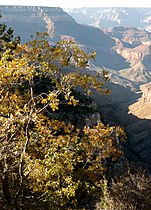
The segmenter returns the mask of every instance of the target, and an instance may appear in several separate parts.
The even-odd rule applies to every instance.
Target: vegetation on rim
[[[108,94],[109,90],[105,89],[103,80],[108,80],[107,72],[103,70],[102,75],[91,75],[83,72],[88,66],[89,59],[95,59],[95,52],[89,55],[79,48],[77,44],[71,40],[69,41],[61,41],[52,46],[47,39],[47,34],[37,33],[35,38],[31,41],[22,45],[19,42],[19,38],[13,38],[13,30],[6,27],[5,24],[1,24],[0,27],[0,96],[0,182],[1,205],[2,209],[89,209],[94,209],[97,202],[104,198],[106,187],[106,182],[105,175],[107,158],[112,162],[122,154],[118,148],[116,138],[124,139],[125,135],[123,131],[120,127],[108,127],[101,123],[93,127],[84,127],[80,131],[76,126],[61,120],[54,119],[52,114],[58,111],[64,105],[67,107],[83,106],[83,102],[75,94],[77,86],[87,95],[93,94],[94,91],[104,94]]]

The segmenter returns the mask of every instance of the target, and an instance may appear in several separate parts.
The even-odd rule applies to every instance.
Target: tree
[[[71,107],[77,106],[81,101],[73,95],[77,87],[80,88],[88,95],[95,90],[101,94],[108,93],[108,90],[104,88],[104,84],[103,80],[108,80],[107,72],[103,71],[102,75],[91,75],[83,72],[88,66],[89,59],[95,59],[95,52],[89,55],[79,48],[77,44],[73,41],[61,41],[52,46],[46,38],[46,34],[37,33],[36,38],[29,42],[22,45],[17,43],[13,49],[13,51],[7,46],[5,51],[2,51],[0,63],[0,92],[1,96],[0,111],[0,161],[1,179],[0,177],[2,195],[8,205],[6,209],[15,207],[15,209],[28,208],[33,209],[40,205],[40,209],[47,207],[50,209],[61,209],[86,208],[93,209],[97,199],[99,199],[102,192],[102,182],[105,169],[105,162],[108,157],[113,159],[118,157],[121,153],[118,149],[115,141],[117,136],[122,139],[124,137],[124,133],[122,129],[118,127],[107,127],[101,123],[93,128],[84,127],[83,131],[79,130],[71,124],[67,124],[63,121],[55,120],[52,117],[52,113],[60,109],[62,104]]]
[[[20,44],[20,38],[19,36],[14,38],[13,32],[14,32],[13,28],[9,27],[8,29],[7,26],[5,23],[0,23],[0,59],[1,59],[3,52],[4,54],[6,50],[9,51],[9,55],[8,59],[11,59],[11,56],[12,52],[16,47],[19,42]],[[0,17],[1,19],[1,14]]]

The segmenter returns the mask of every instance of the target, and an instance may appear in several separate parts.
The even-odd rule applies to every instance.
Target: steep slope
[[[123,26],[118,26],[120,27],[115,27],[108,29],[106,29],[106,32],[112,36],[117,38],[123,41],[124,42],[129,43],[129,47],[133,47],[132,48],[139,46],[139,44],[143,43],[144,42],[149,42],[150,40],[151,34],[145,30],[143,29],[139,29],[135,27],[133,27],[127,26],[129,27]]]
[[[150,26],[151,20],[151,14],[150,9],[146,8],[145,9],[139,8],[81,8],[77,9],[67,9],[68,13],[74,17],[75,19],[81,23],[92,25],[102,29],[103,27],[103,31],[115,40],[115,45],[110,49],[114,54],[116,50],[116,53],[126,60],[127,64],[131,64],[129,66],[127,65],[122,68],[123,65],[119,65],[119,63],[107,56],[98,56],[107,64],[107,59],[111,62],[116,63],[116,69],[114,66],[110,67],[107,65],[103,65],[106,67],[113,70],[115,69],[120,71],[117,72],[119,73],[111,71],[112,77],[116,83],[121,83],[121,79],[126,82],[126,80],[132,81],[138,85],[147,83],[151,81],[151,55],[150,57],[151,49],[151,34],[145,30],[143,30]],[[115,53],[115,58],[116,60],[117,55]],[[99,53],[99,49],[97,52]]]
[[[151,61],[150,56],[151,50],[151,44],[150,33],[144,30],[136,29],[138,28],[126,27],[117,27],[110,29],[106,30],[106,34],[107,33],[114,38],[116,43],[114,47],[113,47],[116,51],[119,54],[126,59],[126,61],[130,63],[130,68],[119,71],[120,76],[121,76],[139,84],[139,85],[142,84],[147,83],[151,81]]]
[[[74,8],[72,9],[66,9],[67,12],[73,17],[74,17],[77,22],[83,24],[87,24],[95,26],[101,28],[107,28],[119,26],[125,26],[136,27],[148,30],[149,32],[151,29],[151,13],[149,8]]]
[[[12,26],[15,30],[16,35],[20,34],[23,42],[29,40],[30,36],[34,34],[34,33],[38,31],[43,31],[41,32],[48,31],[51,41],[57,41],[66,37],[75,39],[81,46],[89,52],[95,50],[97,53],[96,65],[104,66],[110,68],[116,69],[118,70],[122,68],[129,68],[129,63],[125,62],[127,61],[112,48],[114,46],[115,42],[113,38],[103,32],[103,31],[93,27],[81,25],[79,24],[70,16],[60,8],[35,7],[0,6],[0,9],[3,16],[2,21],[6,22],[8,26]]]
[[[2,22],[6,22],[8,26],[12,26],[15,30],[16,35],[20,34],[23,42],[24,42],[30,39],[30,35],[34,35],[35,31],[47,31],[49,34],[50,42],[53,43],[61,39],[68,38],[74,39],[83,48],[89,52],[92,51],[97,51],[97,56],[96,61],[91,65],[89,70],[100,71],[100,68],[96,67],[98,65],[101,67],[105,67],[110,72],[111,82],[106,85],[112,90],[112,94],[109,96],[105,96],[101,97],[97,95],[94,96],[95,100],[99,103],[101,109],[107,117],[109,121],[117,120],[119,124],[125,127],[128,134],[128,147],[137,157],[151,165],[150,149],[151,150],[149,139],[151,138],[150,129],[150,120],[148,119],[143,120],[139,119],[139,113],[134,113],[132,109],[131,114],[127,112],[129,109],[128,107],[137,101],[141,94],[136,94],[135,92],[139,91],[139,85],[151,82],[151,50],[150,52],[151,46],[150,34],[144,30],[140,30],[130,27],[117,27],[109,30],[107,29],[103,31],[98,28],[79,24],[69,15],[60,8],[32,7],[22,7],[0,6],[0,9],[3,16],[1,20]],[[112,15],[114,22],[119,22],[121,16]],[[149,147],[149,151],[146,156],[144,151],[148,151]],[[127,15],[127,11],[125,10],[124,14]],[[142,107],[140,103],[137,106]],[[106,10],[106,15],[109,13]],[[146,106],[146,101],[143,105]]]
[[[145,165],[149,167],[150,171],[151,169],[151,140],[150,142],[151,136],[151,118],[149,119],[139,119],[142,117],[139,117],[146,114],[146,118],[150,117],[149,116],[145,109],[150,109],[150,106],[147,107],[145,102],[145,106],[143,108],[143,104],[141,104],[141,107],[137,105],[134,102],[134,105],[131,105],[128,107],[129,111],[130,109],[129,114],[122,115],[125,121],[124,126],[128,137],[127,142],[127,147],[130,152],[136,156],[137,160],[142,161]],[[123,114],[123,110],[121,107],[121,111],[120,109],[119,114]],[[121,119],[118,114],[118,119],[122,120]],[[134,107],[135,105],[135,109]]]
[[[25,42],[29,40],[31,35],[33,35],[38,31],[45,32],[43,31],[48,31],[50,35],[50,37],[53,37],[54,33],[54,28],[53,21],[56,20],[56,21],[60,18],[64,21],[74,21],[74,19],[68,15],[60,8],[54,8],[56,7],[49,8],[45,7],[19,6],[0,6],[0,12],[1,10],[2,17],[1,21],[6,23],[9,26],[13,27],[15,30],[15,35],[20,35],[22,40],[20,41]]]
[[[147,119],[151,120],[151,83],[146,84],[142,85],[141,86],[142,95],[141,97],[138,101],[130,106],[129,107],[129,113],[130,113],[140,118],[141,119]]]

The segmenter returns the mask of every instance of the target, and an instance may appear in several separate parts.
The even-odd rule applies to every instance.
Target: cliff
[[[151,78],[151,68],[150,70],[151,62],[150,56],[151,50],[151,40],[150,38],[151,36],[149,32],[135,28],[129,27],[116,27],[108,30],[105,30],[107,34],[108,34],[112,37],[113,37],[116,43],[114,47],[113,47],[119,55],[120,55],[127,60],[126,61],[130,63],[130,68],[126,69],[123,69],[119,72],[120,76],[124,77],[124,78],[137,83],[138,85],[150,82]]]
[[[140,87],[143,92],[143,94],[139,101],[139,94],[134,93],[139,91],[139,86],[143,84],[151,82],[151,43],[150,34],[144,30],[142,30],[130,27],[116,27],[112,29],[101,30],[95,27],[78,24],[74,19],[60,8],[34,7],[26,7],[0,6],[0,9],[3,16],[1,20],[2,22],[6,22],[8,26],[12,26],[15,30],[15,35],[21,35],[21,41],[24,42],[29,40],[31,35],[38,31],[42,32],[47,31],[49,35],[50,42],[53,43],[62,39],[67,38],[73,39],[84,49],[88,52],[96,51],[97,54],[96,61],[90,65],[90,73],[97,70],[98,72],[102,69],[95,67],[98,65],[103,68],[104,66],[109,71],[111,80],[111,82],[106,84],[112,91],[112,95],[101,97],[97,95],[94,96],[95,100],[99,103],[99,107],[109,121],[115,120],[126,129],[128,136],[128,144],[130,144],[129,149],[130,149],[145,162],[151,166],[150,149],[151,151],[150,138],[151,137],[150,130],[150,83]],[[91,115],[83,116],[79,114],[76,119],[78,123],[82,125],[84,124],[93,125],[98,121],[100,117],[97,112]],[[122,16],[114,16],[114,21],[119,19],[118,18]],[[149,149],[149,151],[146,156],[145,152]],[[69,118],[72,115],[70,111]],[[68,119],[71,120],[76,121],[74,119]],[[143,153],[140,155],[140,151]]]
[[[60,8],[34,7],[28,7],[22,6],[24,7],[14,6],[0,6],[0,8],[2,15],[2,22],[6,22],[7,25],[13,27],[15,31],[15,35],[21,35],[21,43],[29,40],[31,35],[33,35],[38,31],[42,32],[46,31],[49,33],[50,41],[53,42],[59,41],[60,39],[69,38],[73,39],[82,46],[85,50],[89,52],[96,51],[97,53],[97,57],[95,65],[104,66],[108,68],[112,68],[118,70],[122,68],[127,68],[129,65],[124,58],[120,55],[112,48],[115,44],[115,40],[107,34],[100,29],[84,25],[79,24],[69,15]]]
[[[151,121],[151,83],[147,83],[149,84],[145,84],[140,86],[142,93],[142,95],[140,99],[135,103],[130,106],[129,107],[129,113],[130,113],[142,119],[150,119]]]
[[[102,29],[107,29],[113,27],[125,26],[130,27],[136,27],[141,29],[145,29],[149,31],[151,31],[151,25],[150,27],[151,19],[151,12],[150,8],[75,8],[71,9],[66,9],[66,10],[70,15],[74,17],[77,22],[83,24],[87,24],[95,26]]]
[[[59,22],[60,21],[69,21],[74,22],[74,19],[72,18],[60,8],[51,7],[47,8],[47,7],[17,6],[0,6],[0,10],[2,15],[2,22],[4,22],[9,26],[13,27],[15,31],[15,36],[20,35],[21,37],[21,42],[25,42],[29,40],[31,35],[33,35],[38,31],[43,32],[47,31],[50,35],[51,38],[55,34],[53,21]]]

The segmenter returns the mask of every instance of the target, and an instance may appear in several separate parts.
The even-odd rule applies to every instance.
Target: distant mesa
[[[92,25],[98,27],[102,29],[105,29],[113,27],[123,26],[130,27],[134,27],[147,30],[147,31],[151,31],[151,24],[150,26],[151,20],[151,9],[149,8],[82,8],[74,9],[66,10],[72,17],[74,17],[77,22],[81,24],[87,24]]]
[[[1,21],[14,28],[16,36],[21,35],[21,42],[23,43],[29,40],[31,35],[33,35],[38,31],[42,32],[47,31],[51,42],[55,42],[65,38],[73,39],[84,49],[88,52],[96,51],[97,55],[96,60],[93,64],[102,68],[107,68],[112,75],[113,81],[121,85],[126,84],[130,87],[127,81],[131,81],[136,84],[134,86],[150,82],[151,76],[151,61],[150,57],[151,47],[151,34],[144,29],[149,22],[149,18],[150,10],[146,9],[113,8],[94,8],[72,9],[68,10],[68,13],[57,7],[11,6],[0,6],[2,17]],[[77,13],[79,18],[87,17],[87,20],[84,25],[76,22],[77,21],[79,22],[76,17]],[[96,26],[94,20],[107,27]],[[117,24],[109,26],[106,21],[111,21]],[[89,18],[90,22],[87,22]]]
[[[118,70],[122,68],[129,68],[129,63],[125,59],[125,58],[118,54],[113,48],[115,44],[115,40],[109,35],[105,33],[100,29],[79,24],[69,15],[60,8],[38,7],[13,6],[12,6],[0,6],[0,8],[2,15],[2,21],[15,29],[15,35],[21,35],[21,42],[25,42],[29,40],[31,35],[38,31],[43,31],[41,32],[48,31],[51,41],[55,42],[60,40],[64,36],[68,37],[72,37],[86,50],[89,52],[96,50],[97,54],[97,58],[95,64],[101,67],[105,66],[105,67]]]
[[[128,140],[131,145],[131,150],[145,162],[148,162],[151,168],[151,156],[150,158],[151,145],[150,141],[151,135],[150,131],[151,125],[150,121],[151,117],[151,63],[151,9],[131,8],[93,8],[71,9],[66,9],[66,13],[63,9],[55,7],[43,7],[9,6],[0,6],[0,10],[2,14],[1,22],[6,22],[7,25],[13,27],[15,31],[15,35],[21,35],[21,42],[23,43],[31,39],[31,35],[33,35],[38,31],[44,32],[47,31],[49,35],[50,42],[53,43],[62,39],[73,39],[79,44],[81,48],[88,52],[96,51],[97,54],[96,61],[91,62],[88,71],[92,74],[99,72],[105,67],[109,72],[110,82],[105,83],[107,87],[112,90],[112,94],[109,96],[101,96],[94,93],[94,100],[98,103],[101,110],[109,120],[116,119],[118,123],[124,126],[129,135]],[[148,152],[146,157],[146,150]]]

